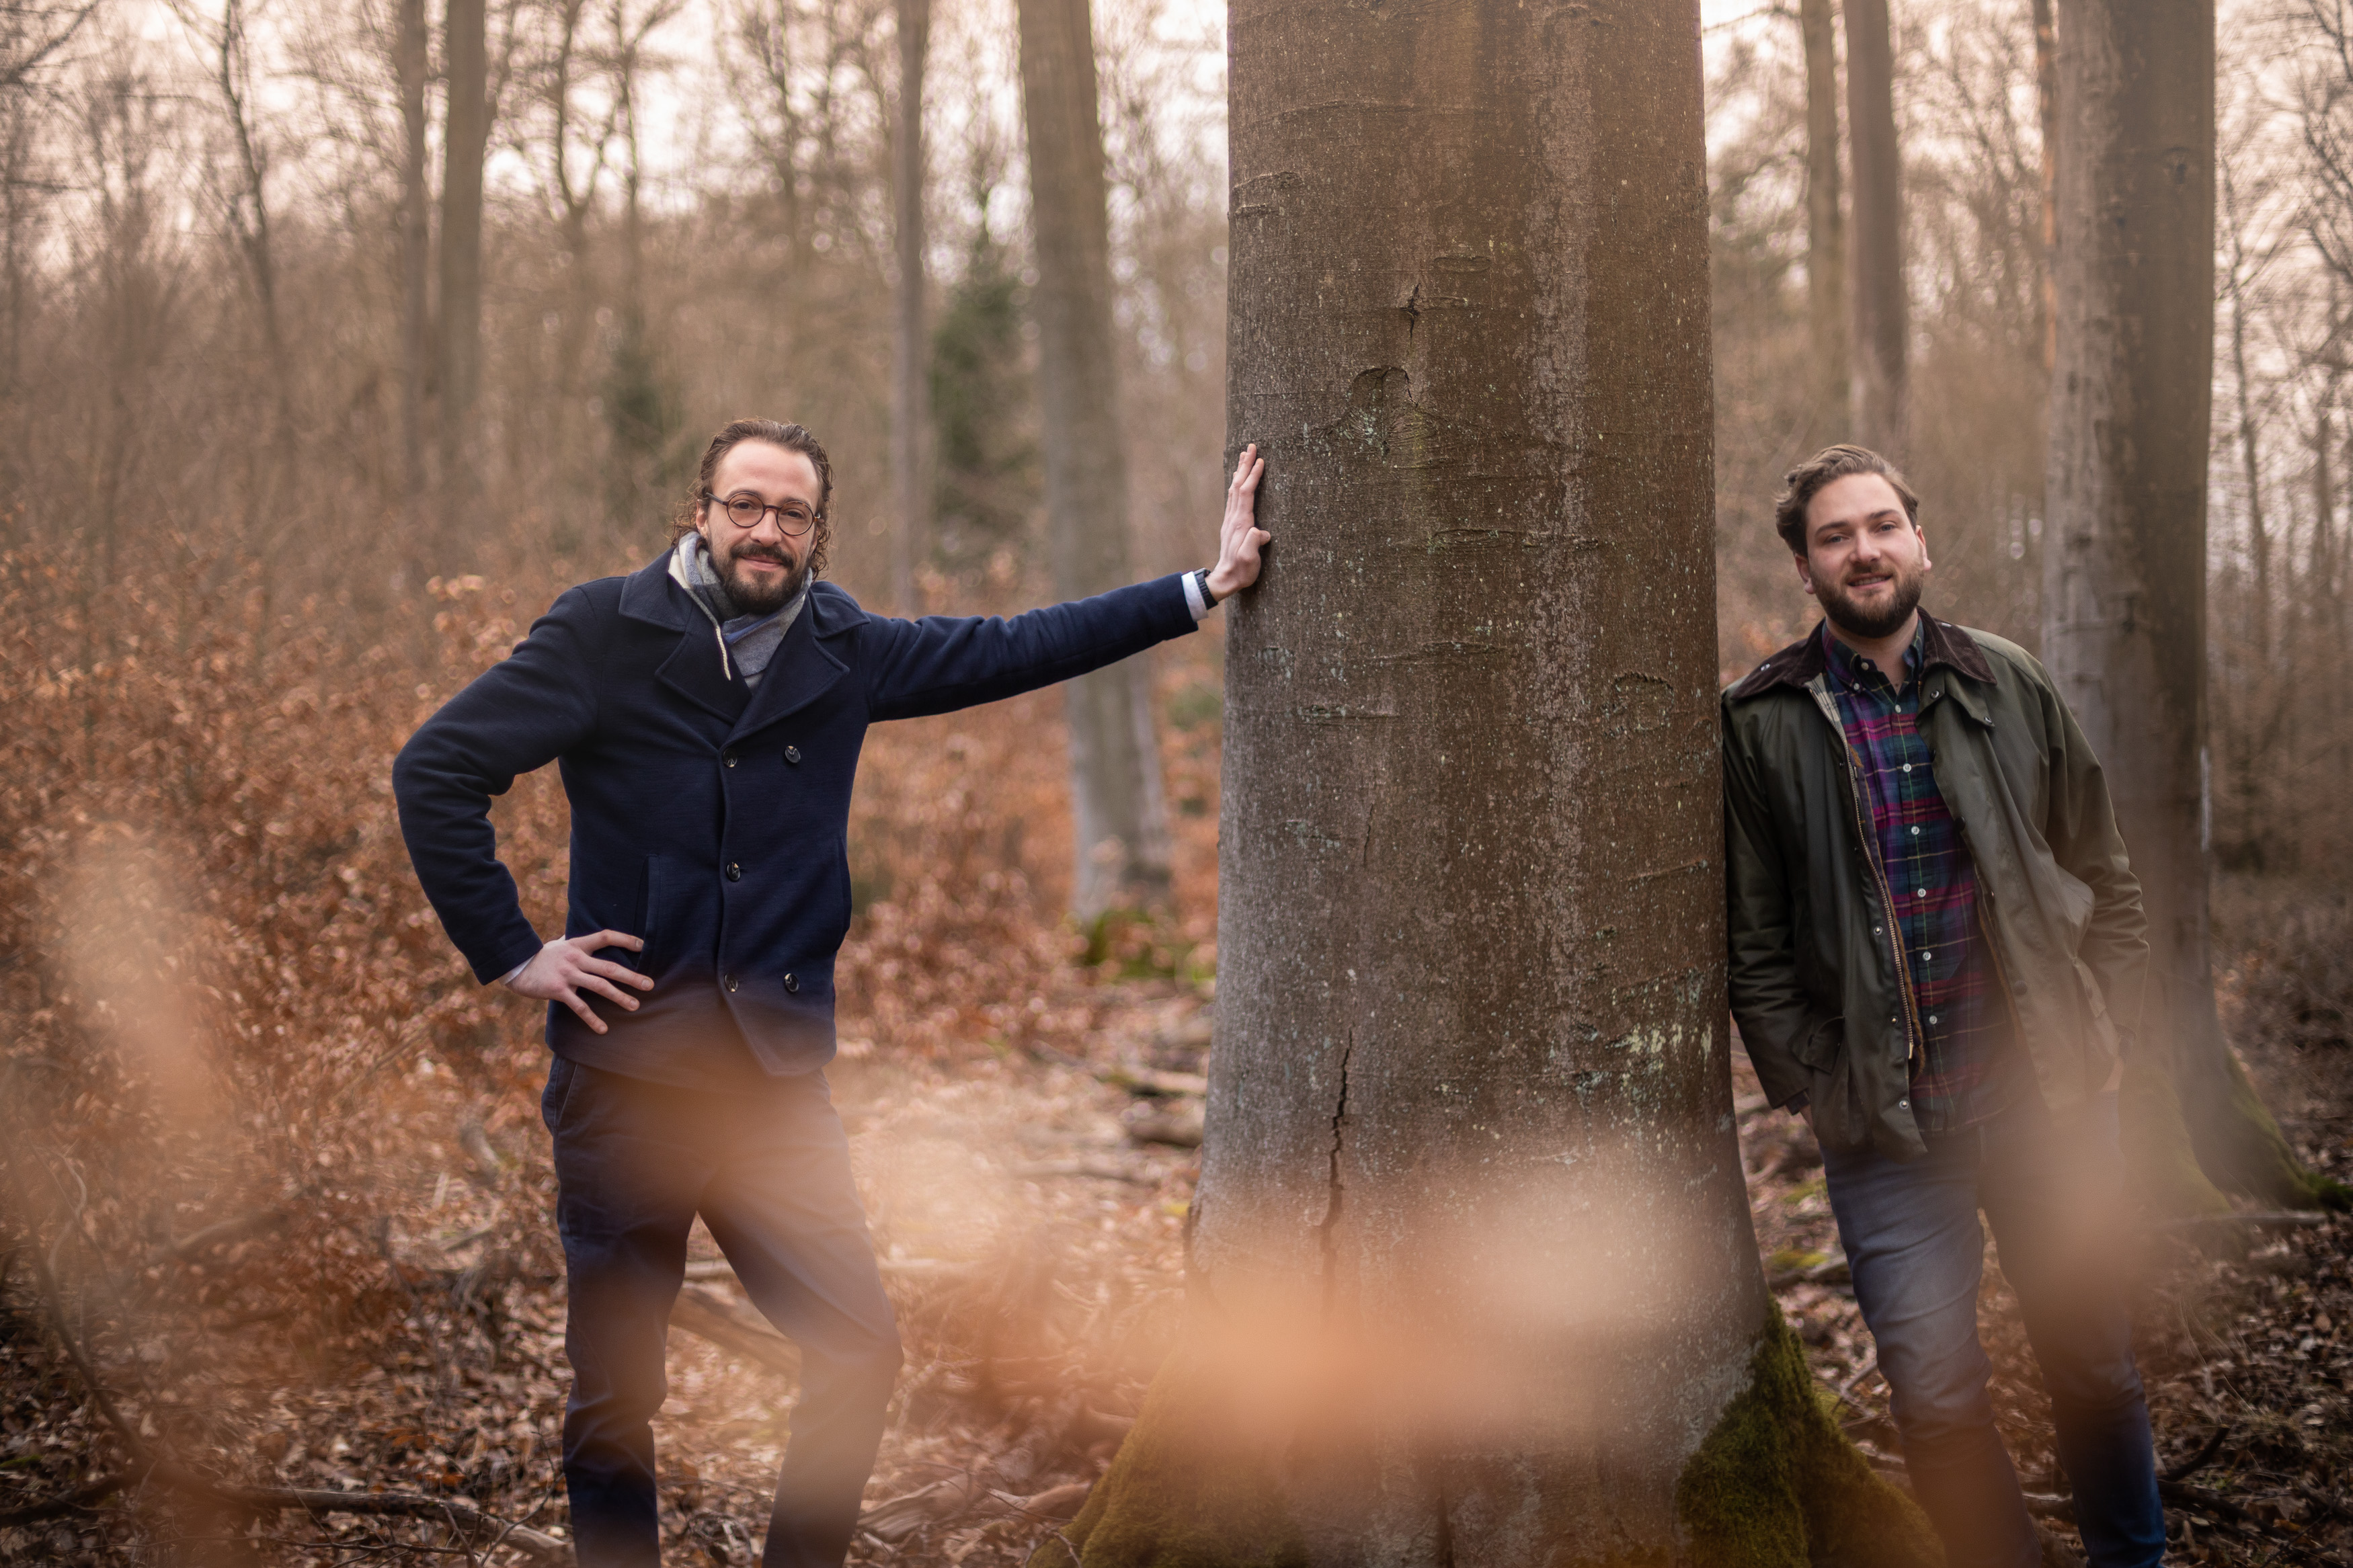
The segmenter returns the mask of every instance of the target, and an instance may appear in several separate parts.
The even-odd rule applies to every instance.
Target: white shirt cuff
[[[504,985],[512,984],[529,965],[531,960],[527,959],[502,976],[498,984]]]
[[[1202,574],[1198,570],[1184,573],[1182,579],[1185,592],[1193,618],[1198,622],[1207,616],[1214,606],[1208,602],[1202,586]]]

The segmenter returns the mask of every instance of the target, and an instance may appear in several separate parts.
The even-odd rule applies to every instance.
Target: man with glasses
[[[574,1536],[583,1568],[657,1564],[659,1546],[650,1418],[664,1399],[664,1333],[699,1213],[759,1310],[801,1346],[802,1378],[765,1553],[770,1568],[843,1562],[902,1353],[821,1068],[835,1052],[833,966],[851,915],[845,834],[857,757],[870,722],[959,710],[1083,674],[1192,629],[1218,601],[1253,584],[1269,535],[1253,525],[1262,460],[1246,447],[1228,491],[1218,565],[1003,619],[879,618],[819,576],[828,542],[829,459],[803,426],[749,418],[730,423],[711,442],[667,552],[630,575],[586,584],[565,592],[513,652],[443,706],[405,746],[393,770],[402,830],[423,888],[477,976],[547,1002],[552,1067],[542,1107],[554,1143],[568,1288],[566,1346],[575,1376],[563,1441]],[[565,934],[543,942],[524,918],[487,814],[516,775],[557,761],[573,816]]]

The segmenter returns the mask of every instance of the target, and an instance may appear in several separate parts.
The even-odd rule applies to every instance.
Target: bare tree
[[[1813,445],[1820,446],[1829,431],[1846,432],[1852,416],[1844,215],[1841,186],[1837,53],[1832,0],[1801,0],[1799,14],[1806,66],[1807,258],[1810,346],[1817,371]]]
[[[1894,58],[1888,0],[1844,0],[1849,131],[1854,188],[1852,200],[1854,335],[1860,440],[1890,455],[1905,453],[1908,436],[1908,310],[1904,257],[1901,165],[1894,106]]]
[[[892,595],[901,615],[920,613],[915,571],[928,542],[931,491],[925,460],[929,423],[924,210],[923,89],[931,16],[930,0],[896,0],[898,72],[893,163],[895,282],[892,354],[892,463],[896,524],[892,567]]]
[[[440,230],[438,374],[441,503],[442,551],[462,560],[470,552],[470,533],[476,491],[474,417],[481,369],[484,164],[491,123],[486,0],[446,0],[443,42],[447,89]]]
[[[1020,51],[1038,279],[1031,307],[1039,327],[1039,363],[1049,535],[1058,592],[1068,598],[1105,591],[1129,580],[1131,553],[1125,457],[1120,433],[1108,211],[1088,0],[1019,0]],[[1139,659],[1066,683],[1077,857],[1072,908],[1084,920],[1121,908],[1146,908],[1166,902],[1169,886],[1168,833],[1150,699],[1148,661]]]
[[[2058,236],[2056,188],[2059,138],[2056,37],[2053,0],[2032,0],[2035,73],[2041,157],[2041,234],[2043,254],[2041,293],[2043,368],[2047,375],[2055,365],[2057,348],[2055,256]]]
[[[99,8],[99,0],[69,0],[65,4],[47,4],[40,0],[8,0],[0,5],[0,94],[14,94],[45,68],[54,64]]]
[[[431,249],[427,101],[429,37],[425,0],[396,0],[394,51],[401,123],[400,275],[401,279],[400,475],[411,558],[421,564],[427,486],[427,411],[432,351],[430,308]]]
[[[1399,10],[1375,26],[1333,29],[1313,10],[1247,0],[1231,11],[1232,247],[1229,439],[1267,442],[1271,563],[1230,625],[1220,871],[1219,1032],[1188,1258],[1194,1332],[1069,1534],[1088,1564],[1761,1561],[1833,1545],[1866,1517],[1874,1558],[1919,1562],[1922,1526],[1827,1432],[1761,1282],[1730,1120],[1714,672],[1710,386],[1696,5],[1614,7],[1609,26],[1564,26],[1531,9],[1464,3]]]
[[[2171,1068],[2200,1166],[2212,1181],[2283,1203],[2311,1203],[2342,1194],[2301,1169],[2229,1049],[2215,1009],[2209,898],[2206,489],[2212,360],[2215,96],[2213,0],[2063,0],[2059,21],[2059,353],[2052,385],[2048,502],[2055,540],[2046,554],[2044,656],[2103,762],[2149,916],[2150,983],[2137,1026],[2144,1062]]]

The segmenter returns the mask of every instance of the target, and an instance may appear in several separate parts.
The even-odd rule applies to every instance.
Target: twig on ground
[[[136,1485],[147,1473],[145,1468],[136,1466],[94,1479],[54,1498],[0,1513],[0,1528],[12,1528],[30,1524],[90,1507],[125,1489]]]
[[[2166,1482],[2181,1482],[2213,1461],[2232,1429],[2226,1424],[2219,1424],[2192,1457],[2163,1471],[2159,1479]]]

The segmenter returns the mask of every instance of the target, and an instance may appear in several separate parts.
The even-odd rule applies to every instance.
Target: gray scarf
[[[755,688],[809,594],[807,578],[794,597],[778,610],[763,616],[740,613],[712,564],[706,543],[699,533],[690,531],[680,539],[672,555],[669,575],[685,589],[713,624],[723,666],[732,677],[740,675],[747,688]]]

